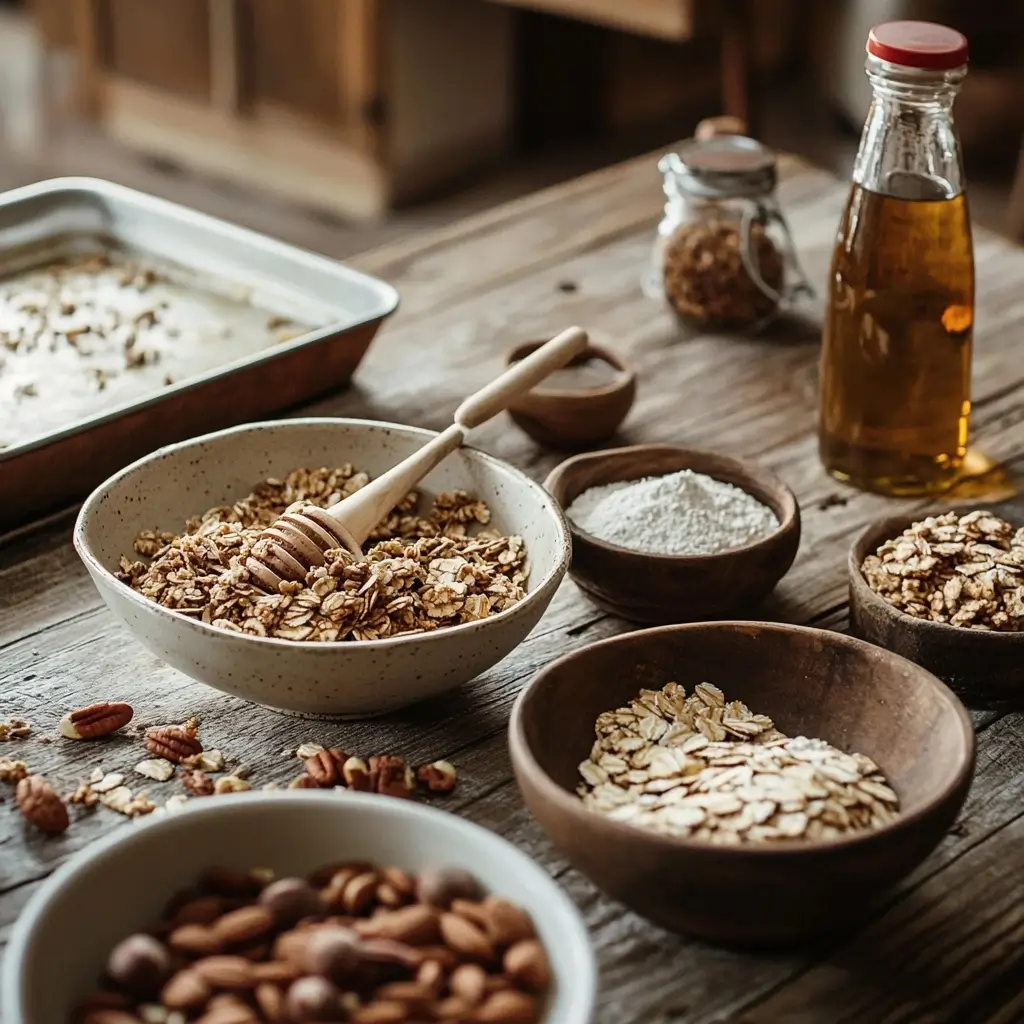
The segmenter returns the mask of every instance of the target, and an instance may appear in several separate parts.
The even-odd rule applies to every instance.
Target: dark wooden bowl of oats
[[[515,774],[526,803],[559,850],[603,891],[658,925],[725,945],[754,948],[786,947],[855,926],[869,916],[888,890],[924,860],[955,821],[969,789],[976,746],[969,716],[950,690],[923,668],[880,648],[832,631],[765,622],[715,622],[645,629],[588,645],[557,660],[537,674],[518,698],[510,723],[510,750]]]
[[[885,518],[870,525],[853,544],[848,557],[850,624],[853,635],[907,658],[939,676],[969,707],[1003,709],[1024,708],[1024,535],[1011,524],[1024,522],[1020,505],[1001,504],[984,511],[961,509],[930,517],[919,513]]]

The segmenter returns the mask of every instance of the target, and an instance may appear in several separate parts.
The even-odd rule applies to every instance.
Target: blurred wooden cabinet
[[[350,216],[371,217],[443,185],[509,151],[513,113],[513,13],[505,7],[472,0],[34,0],[39,12],[55,3],[71,11],[84,107],[115,137],[138,149]]]

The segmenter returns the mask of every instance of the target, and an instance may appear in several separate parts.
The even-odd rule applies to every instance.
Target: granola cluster
[[[463,492],[439,494],[427,516],[417,514],[418,495],[412,492],[377,526],[368,543],[366,561],[355,561],[349,552],[337,548],[327,553],[326,565],[310,570],[304,582],[282,582],[278,593],[266,594],[252,582],[244,563],[261,532],[289,509],[311,504],[326,507],[364,486],[370,477],[347,464],[339,468],[297,469],[283,480],[267,479],[234,505],[215,508],[187,522],[183,535],[145,531],[135,541],[135,552],[150,562],[122,558],[119,579],[155,602],[224,629],[253,635],[300,641],[359,641],[415,634],[489,617],[514,605],[525,596],[524,585],[529,571],[523,539],[486,529],[491,514],[486,505]]]
[[[988,511],[976,510],[960,517],[953,512],[914,523],[898,537],[886,542],[862,562],[862,575],[870,587],[889,604],[911,616],[949,625],[980,630],[1013,631],[1024,629],[1024,529],[1016,529],[1009,523]]]
[[[878,828],[896,818],[899,799],[874,761],[860,753],[848,754],[819,739],[784,736],[767,716],[753,713],[742,701],[729,701],[713,683],[699,683],[689,697],[683,687],[673,681],[658,691],[644,689],[627,707],[603,713],[596,721],[596,740],[589,758],[578,767],[583,780],[577,793],[588,807],[613,819],[659,833],[725,845],[776,843],[797,840],[830,840],[858,830]]]

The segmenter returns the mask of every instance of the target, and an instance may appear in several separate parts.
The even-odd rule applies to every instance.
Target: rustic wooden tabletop
[[[0,540],[0,719],[21,715],[34,726],[31,738],[0,743],[0,754],[20,758],[68,792],[98,767],[129,772],[142,755],[138,738],[78,745],[57,738],[57,721],[67,710],[104,699],[128,700],[143,724],[164,724],[200,714],[203,741],[250,767],[254,783],[293,778],[298,765],[280,753],[307,740],[330,742],[356,753],[397,753],[417,764],[445,756],[458,766],[461,782],[443,805],[507,837],[551,869],[585,913],[600,959],[602,1024],[667,1024],[671,1022],[996,1022],[1024,1021],[1024,809],[1024,716],[976,711],[979,744],[976,782],[960,820],[925,864],[884,902],[871,923],[846,939],[790,955],[737,955],[664,933],[604,898],[556,854],[520,802],[508,763],[505,732],[510,705],[530,675],[563,651],[631,628],[594,607],[567,581],[533,635],[501,664],[458,693],[385,720],[331,725],[283,717],[197,685],[148,654],[106,611],[70,544],[73,510]],[[636,362],[640,393],[620,442],[671,442],[758,458],[789,482],[802,504],[804,535],[798,560],[764,609],[762,617],[842,629],[846,618],[845,552],[857,528],[886,511],[922,507],[843,490],[824,475],[817,460],[815,432],[819,310],[763,339],[682,338],[669,314],[641,294],[638,283],[661,207],[656,157],[647,157],[591,175],[353,261],[398,286],[403,308],[377,339],[350,390],[303,411],[369,417],[443,429],[460,399],[499,372],[507,348],[577,322]],[[1024,252],[990,234],[976,238],[979,290],[973,430],[977,464],[996,459],[1003,469],[971,486],[988,500],[1007,497],[1023,457],[1024,367],[1018,348],[1024,325]],[[5,808],[0,808],[0,926],[4,935],[39,883],[68,856],[111,829],[133,827],[113,810],[77,811],[70,831],[52,840],[26,828],[4,786]],[[785,161],[782,199],[809,275],[822,287],[846,185],[797,161]],[[473,442],[542,479],[559,457],[541,449],[503,418],[479,431]],[[158,802],[181,787],[174,781],[148,787]]]

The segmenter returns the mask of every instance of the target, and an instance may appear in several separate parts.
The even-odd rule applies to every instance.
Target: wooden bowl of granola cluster
[[[259,532],[297,500],[329,505],[422,446],[432,432],[394,424],[342,419],[293,419],[238,427],[163,448],[117,473],[88,498],[75,525],[74,544],[107,605],[137,640],[175,668],[215,688],[276,709],[307,715],[362,717],[386,713],[457,687],[498,662],[522,641],[541,617],[567,569],[571,545],[562,513],[547,491],[512,466],[468,447],[450,456],[425,479],[419,493],[397,507],[366,544],[367,561],[355,563],[339,550],[301,584],[284,584],[279,594],[262,594],[244,571],[244,558]]]
[[[969,789],[974,763],[974,736],[970,718],[950,690],[925,669],[882,649],[831,631],[765,622],[714,622],[645,629],[588,645],[562,657],[539,672],[516,700],[509,731],[513,767],[526,804],[562,853],[603,891],[663,927],[729,946],[781,948],[854,926],[870,915],[886,891],[925,859],[955,820]]]
[[[1024,707],[1024,533],[1016,528],[1024,522],[1024,507],[1010,501],[983,509],[959,509],[929,516],[921,513],[885,518],[870,525],[851,547],[848,560],[851,633],[905,657],[939,676],[971,707],[1006,709]]]

